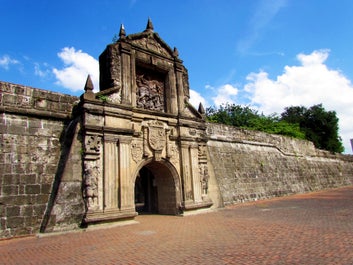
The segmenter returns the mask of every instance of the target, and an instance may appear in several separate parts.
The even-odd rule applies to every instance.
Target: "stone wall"
[[[224,204],[229,204],[292,194],[338,187],[353,184],[353,156],[334,154],[316,149],[311,142],[275,135],[270,135],[262,132],[250,131],[223,125],[213,124],[208,124],[208,149],[214,173],[218,182]]]
[[[73,104],[79,98],[8,83],[0,82],[0,203],[0,237],[8,237],[39,232],[53,189],[54,181],[63,165],[63,144],[65,140],[65,130],[70,122]]]
[[[0,232],[0,238],[55,231],[71,230],[79,227],[86,211],[82,194],[82,159],[83,149],[81,127],[82,127],[81,114],[74,110],[79,98],[14,84],[0,82]],[[208,143],[209,175],[208,190],[215,207],[221,207],[225,204],[229,204],[291,194],[336,187],[353,184],[353,156],[333,154],[315,149],[311,142],[252,131],[248,131],[227,126],[214,124],[207,124]]]

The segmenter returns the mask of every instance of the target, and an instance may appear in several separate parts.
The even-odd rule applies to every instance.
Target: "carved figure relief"
[[[98,207],[98,180],[100,172],[99,167],[95,165],[91,165],[87,163],[85,164],[84,173],[84,196],[86,204],[87,209],[90,210],[94,209]]]
[[[142,108],[156,111],[160,111],[164,112],[165,107],[164,106],[164,81],[160,80],[155,77],[149,76],[146,74],[138,74],[136,77],[137,92],[136,99],[137,100],[136,104],[138,108]]]
[[[200,175],[202,191],[202,195],[203,194],[205,195],[208,194],[208,183],[209,177],[207,164],[201,164],[200,167]]]
[[[208,182],[209,178],[207,160],[207,149],[206,145],[199,145],[198,153],[199,161],[199,167],[200,177],[202,192],[203,195],[207,195],[208,193]]]

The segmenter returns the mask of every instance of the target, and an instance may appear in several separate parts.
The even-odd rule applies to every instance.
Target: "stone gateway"
[[[109,221],[134,217],[137,212],[149,212],[165,214],[178,214],[197,209],[210,207],[212,202],[203,186],[207,164],[204,153],[199,153],[200,149],[205,149],[207,143],[205,117],[188,103],[189,95],[188,73],[178,56],[176,48],[172,49],[154,32],[150,19],[144,32],[126,36],[124,28],[121,27],[118,41],[106,47],[100,57],[101,86],[99,94],[93,94],[91,86],[87,85],[80,103],[83,122],[82,127],[84,142],[83,162],[84,180],[84,200],[87,211],[84,220],[86,224],[104,221]]]
[[[156,214],[185,215],[197,213],[229,204],[353,184],[353,156],[328,153],[314,148],[311,142],[221,125],[206,123],[203,105],[195,109],[190,103],[188,74],[176,48],[170,48],[154,30],[152,23],[149,19],[146,28],[142,33],[127,35],[123,26],[121,26],[118,41],[108,45],[99,57],[100,71],[100,90],[95,94],[92,82],[88,75],[83,94],[80,98],[4,82],[0,82],[0,131],[1,135],[0,162],[0,238],[77,229],[99,223],[132,219],[138,214],[151,213]]]

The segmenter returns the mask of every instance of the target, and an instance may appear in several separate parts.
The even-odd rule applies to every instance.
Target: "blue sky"
[[[127,35],[145,30],[148,17],[152,20],[155,32],[172,47],[177,47],[181,58],[188,70],[191,90],[191,101],[196,107],[200,101],[206,106],[218,106],[223,103],[250,105],[267,114],[283,112],[284,107],[296,105],[310,106],[321,103],[328,110],[335,110],[340,120],[340,133],[347,153],[352,153],[349,139],[353,137],[353,83],[353,32],[351,28],[353,24],[353,1],[349,0],[185,0],[178,1],[114,0],[58,1],[36,0],[0,0],[0,36],[0,80],[73,95],[81,95],[87,74],[91,74],[98,90],[98,57],[119,31],[120,24],[124,24]]]

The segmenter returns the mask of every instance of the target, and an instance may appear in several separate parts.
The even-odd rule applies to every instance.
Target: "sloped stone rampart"
[[[218,183],[224,204],[230,204],[292,194],[338,187],[353,184],[353,156],[334,154],[316,149],[311,142],[275,135],[270,135],[262,132],[250,131],[218,124],[208,124],[208,149],[216,178]]]
[[[0,212],[0,237],[9,237],[37,233],[42,223],[53,189],[53,183],[61,167],[63,146],[65,135],[65,130],[70,122],[73,104],[79,98],[75,97],[8,83],[0,82]]]

